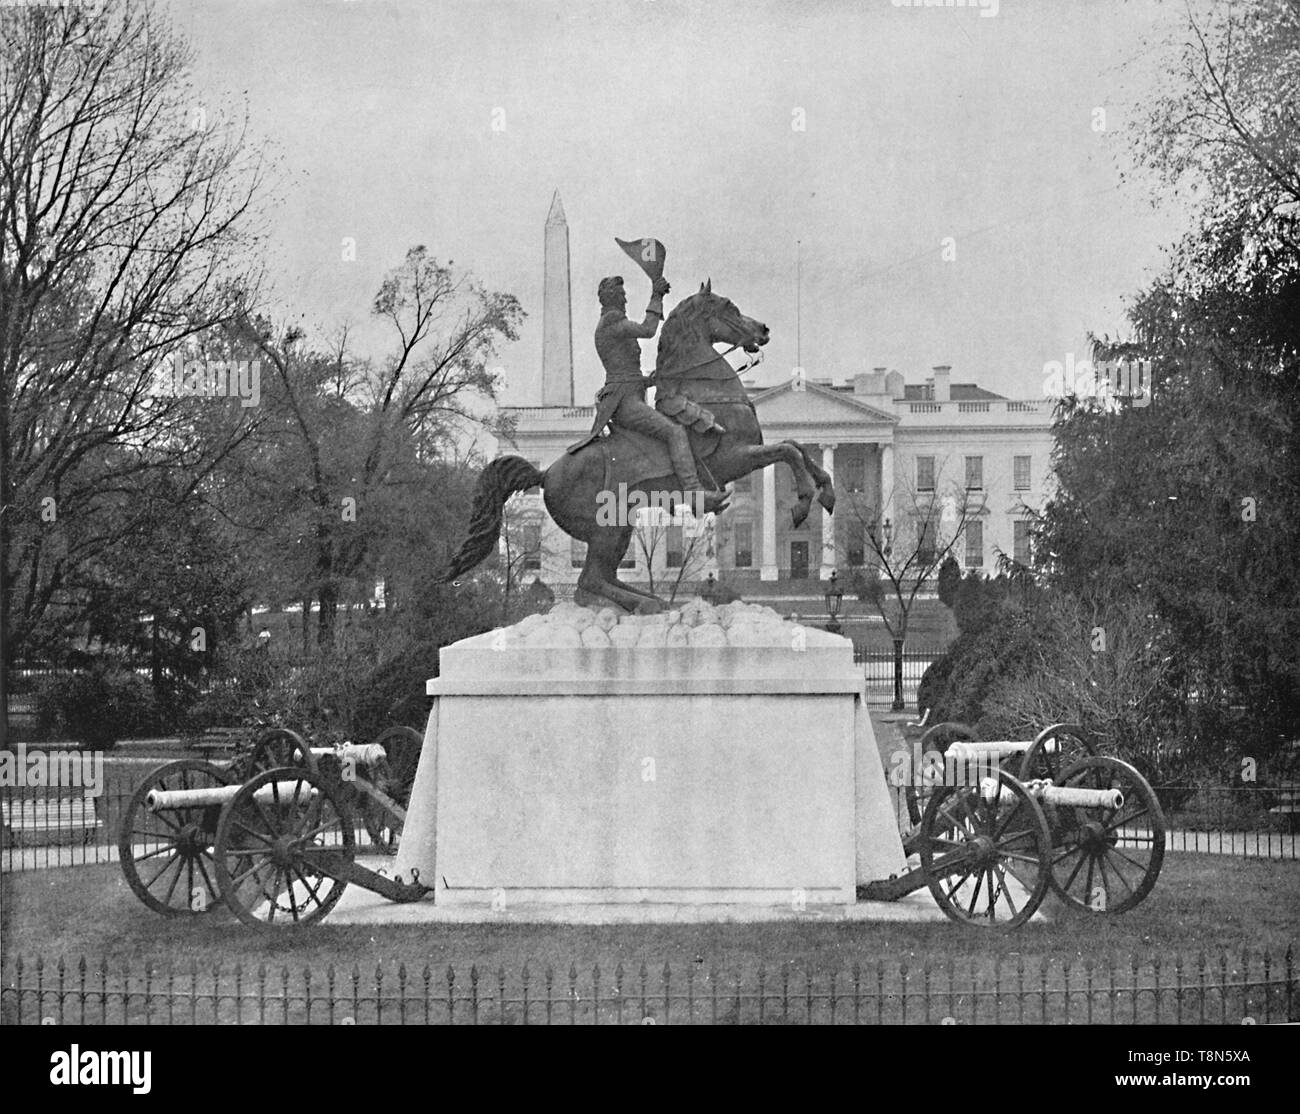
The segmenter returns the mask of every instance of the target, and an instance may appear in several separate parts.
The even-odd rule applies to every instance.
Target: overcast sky
[[[284,164],[284,204],[274,209],[270,267],[278,311],[327,328],[343,320],[362,325],[380,279],[416,242],[519,298],[529,316],[520,341],[501,352],[509,404],[536,405],[540,398],[543,224],[554,189],[560,189],[570,226],[577,394],[586,403],[602,379],[591,341],[599,277],[622,272],[637,310],[649,286],[612,239],[657,236],[668,247],[669,306],[711,275],[714,287],[772,328],[759,382],[782,381],[796,363],[796,241],[802,241],[802,363],[809,376],[837,379],[883,364],[918,382],[934,363],[953,364],[953,378],[1019,397],[1041,396],[1043,362],[1082,352],[1085,331],[1122,333],[1125,300],[1153,275],[1186,217],[1150,205],[1145,184],[1119,182],[1129,162],[1126,108],[1143,95],[1155,57],[1143,41],[1177,28],[1183,5],[1145,0],[1001,0],[993,18],[975,8],[903,9],[886,0],[266,0],[172,0],[174,19],[196,44],[200,95],[246,97],[254,131],[272,140]],[[384,338],[372,328],[359,334],[363,348],[380,355]],[[342,238],[356,237],[358,259],[341,261]],[[955,239],[955,261],[943,260],[944,237]],[[1094,130],[1096,108],[1105,108],[1105,131]]]

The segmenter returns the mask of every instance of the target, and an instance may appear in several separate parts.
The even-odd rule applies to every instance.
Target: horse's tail
[[[495,548],[501,529],[504,504],[511,494],[542,484],[544,474],[520,456],[503,456],[490,462],[481,475],[475,491],[468,536],[448,565],[437,576],[438,583],[450,581],[474,568]]]

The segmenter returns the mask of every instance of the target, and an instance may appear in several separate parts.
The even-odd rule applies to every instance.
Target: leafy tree
[[[1235,716],[1236,734],[1263,755],[1300,717],[1300,515],[1300,462],[1296,434],[1300,413],[1300,127],[1295,94],[1300,82],[1300,6],[1293,0],[1264,0],[1258,5],[1188,9],[1186,32],[1160,95],[1147,108],[1137,152],[1163,191],[1192,199],[1194,224],[1178,245],[1168,273],[1139,295],[1130,313],[1133,340],[1097,342],[1095,361],[1145,357],[1154,369],[1149,404],[1063,399],[1055,422],[1057,497],[1048,505],[1037,530],[1037,570],[1045,583],[1075,598],[1083,614],[1114,613],[1142,618],[1150,644],[1177,647],[1172,661],[1149,666],[1173,700],[1165,728],[1214,751],[1216,730]]]
[[[247,409],[157,393],[163,363],[184,342],[241,313],[255,280],[246,263],[258,247],[253,204],[265,176],[262,160],[228,116],[199,117],[187,85],[190,50],[148,3],[127,0],[109,7],[26,5],[0,11],[0,330],[0,552],[3,562],[0,616],[6,661],[60,635],[78,629],[98,561],[141,530],[136,491],[160,470],[183,472],[190,493],[254,421]]]
[[[423,246],[411,248],[402,264],[384,280],[372,306],[375,315],[391,323],[395,350],[377,365],[351,356],[346,331],[337,334],[328,350],[307,348],[302,330],[290,328],[277,335],[266,321],[248,318],[243,332],[270,362],[272,374],[262,393],[270,409],[250,470],[252,526],[288,561],[289,578],[307,598],[319,600],[318,645],[332,647],[339,604],[368,594],[368,585],[390,573],[395,551],[409,552],[413,534],[412,506],[426,504],[441,459],[454,453],[456,439],[470,423],[505,433],[486,407],[495,401],[499,383],[489,365],[499,343],[515,340],[523,313],[513,295],[487,292],[470,277],[434,260]]]

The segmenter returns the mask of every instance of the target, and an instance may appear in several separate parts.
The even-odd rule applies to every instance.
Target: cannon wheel
[[[260,733],[254,740],[249,770],[249,776],[271,769],[292,766],[300,766],[312,771],[317,770],[317,761],[310,748],[301,735],[290,729],[281,727],[268,729]]]
[[[216,839],[215,866],[218,885],[230,909],[245,923],[258,927],[308,924],[325,916],[341,898],[347,882],[333,876],[310,859],[307,851],[326,848],[349,862],[355,857],[353,817],[339,797],[334,783],[318,771],[294,766],[263,771],[244,784],[222,811]],[[263,801],[254,796],[265,787],[270,787],[271,800]]]
[[[405,809],[409,807],[410,798],[423,740],[419,732],[409,726],[394,726],[383,731],[374,741],[385,748],[386,760],[373,778],[375,786]],[[394,854],[398,845],[403,823],[377,803],[363,798],[359,804],[362,822],[373,844],[388,854]]]
[[[923,760],[928,750],[945,754],[950,743],[960,740],[974,741],[977,737],[975,731],[967,725],[957,722],[942,722],[932,726],[921,735],[918,745]],[[906,787],[905,796],[909,819],[913,830],[922,823],[928,801],[934,792],[935,786],[925,784],[923,778],[924,770],[912,770],[910,779]]]
[[[1054,844],[1052,854],[1052,888],[1069,906],[1097,913],[1122,913],[1136,906],[1151,892],[1162,866],[1165,843],[1165,821],[1158,799],[1149,784],[1133,766],[1112,757],[1090,756],[1073,763],[1062,772],[1058,784],[1065,787],[1121,790],[1125,800],[1119,809],[1094,809],[1045,805]]]
[[[984,780],[998,780],[999,791],[993,800],[978,786],[941,786],[930,797],[923,822],[920,862],[929,890],[944,913],[954,921],[983,928],[1009,930],[1027,922],[1037,910],[1049,889],[1051,843],[1046,820],[1038,802],[1020,781],[1002,769]],[[965,852],[964,857],[948,859],[953,852]]]
[[[1061,771],[1082,758],[1094,756],[1098,753],[1095,742],[1091,734],[1078,724],[1058,723],[1047,727],[1036,736],[1030,749],[1024,754],[1018,776],[1023,781],[1049,779],[1058,785]]]
[[[221,808],[217,805],[155,813],[146,809],[146,796],[153,790],[169,791],[218,787],[232,783],[228,772],[203,760],[183,759],[161,766],[148,775],[130,799],[119,830],[118,849],[121,867],[128,885],[146,906],[166,916],[198,915],[207,912],[222,901],[216,879],[213,846]]]

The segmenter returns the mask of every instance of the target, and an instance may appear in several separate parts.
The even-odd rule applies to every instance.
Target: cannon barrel
[[[1001,757],[1027,753],[1033,745],[1033,741],[1004,740],[1000,741],[971,741],[959,740],[950,744],[944,754],[958,760],[970,761],[991,757]],[[1050,753],[1056,750],[1056,739],[1048,739],[1045,744],[1045,749]]]
[[[345,743],[338,747],[310,747],[311,753],[317,757],[334,756],[342,760],[350,759],[359,765],[374,766],[386,760],[387,755],[384,747],[379,743],[361,744]]]
[[[227,785],[192,789],[170,790],[152,790],[145,796],[145,808],[151,812],[156,812],[224,805],[239,792],[241,785]],[[300,788],[301,782],[294,780],[285,780],[259,788],[254,797],[262,803],[275,803],[277,796],[281,801],[292,798],[296,788],[300,799],[305,797]],[[318,791],[311,787],[310,794],[314,796]]]
[[[1124,797],[1120,789],[1093,789],[1081,787],[1058,787],[1047,781],[1030,781],[1024,783],[1027,791],[1033,796],[1044,803],[1061,807],[1075,807],[1117,810],[1123,807]],[[986,778],[981,780],[981,796],[990,803],[997,802],[1000,796],[1009,796],[996,778]]]

